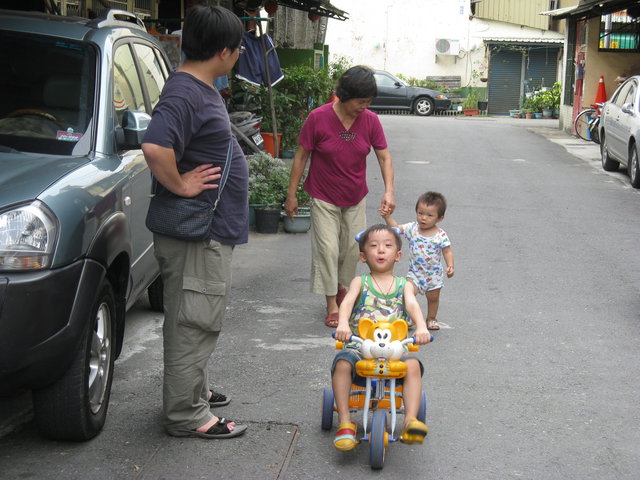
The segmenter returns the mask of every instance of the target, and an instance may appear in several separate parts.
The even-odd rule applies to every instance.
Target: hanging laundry
[[[260,37],[256,36],[254,32],[245,32],[243,35],[243,44],[245,48],[244,54],[240,55],[237,65],[237,72],[236,77],[255,85],[267,85],[267,77],[264,58],[262,42]],[[266,49],[269,51],[267,60],[271,82],[272,87],[284,78],[280,67],[280,63],[272,40],[268,35],[264,34]]]

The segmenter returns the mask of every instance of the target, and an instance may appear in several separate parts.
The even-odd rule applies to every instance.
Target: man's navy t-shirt
[[[150,143],[175,150],[178,170],[182,174],[202,164],[210,164],[224,168],[230,140],[233,150],[228,178],[216,210],[209,237],[221,243],[231,245],[246,243],[248,239],[248,163],[236,139],[232,134],[228,114],[223,100],[218,91],[189,74],[182,72],[173,72],[166,82],[159,102],[154,109],[151,121],[144,138],[144,143]],[[195,198],[208,201],[213,205],[218,195],[218,189],[205,191]],[[158,194],[164,188],[158,183]]]

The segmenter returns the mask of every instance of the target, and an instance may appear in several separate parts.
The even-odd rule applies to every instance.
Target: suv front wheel
[[[33,392],[33,400],[36,423],[43,434],[51,439],[81,441],[88,440],[96,436],[101,430],[105,422],[113,376],[115,339],[114,335],[116,319],[115,297],[109,280],[104,279],[99,290],[99,295],[92,309],[92,316],[88,320],[77,355],[65,375],[53,384]]]

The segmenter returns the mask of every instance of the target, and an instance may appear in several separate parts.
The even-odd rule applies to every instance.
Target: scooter
[[[264,150],[263,139],[260,133],[260,125],[263,117],[257,116],[252,112],[244,111],[236,111],[228,114],[231,122],[231,128],[245,154],[252,153],[258,153]]]

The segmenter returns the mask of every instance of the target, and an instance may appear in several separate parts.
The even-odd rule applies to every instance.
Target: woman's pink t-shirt
[[[387,148],[387,144],[383,129],[377,115],[368,110],[362,112],[347,132],[333,109],[333,104],[329,103],[317,108],[310,113],[301,130],[299,137],[299,144],[312,155],[308,175],[303,187],[311,196],[340,207],[356,206],[368,193],[366,181],[366,158],[372,147],[376,150],[383,150]]]

